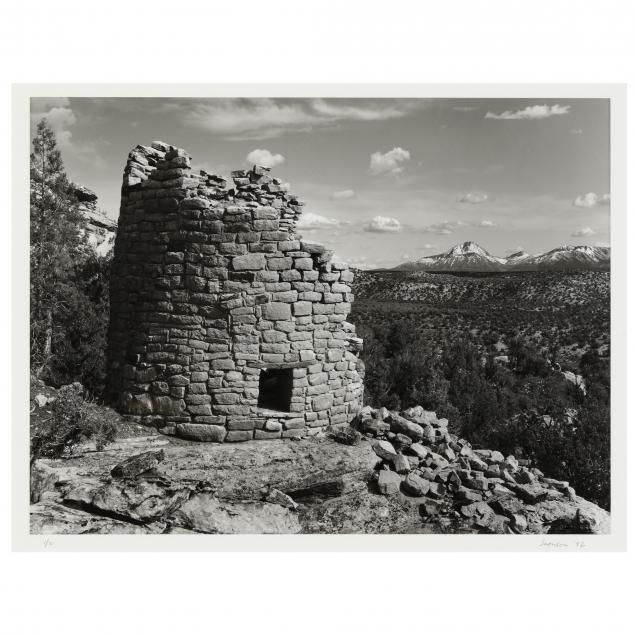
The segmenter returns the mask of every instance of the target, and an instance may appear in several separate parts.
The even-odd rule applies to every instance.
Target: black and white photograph
[[[256,96],[65,96],[41,86],[29,99],[30,312],[29,531],[32,536],[151,535],[179,541],[190,535],[282,535],[501,536],[611,535],[611,127],[612,93],[581,96],[555,90],[506,96],[429,96],[276,96],[276,90]]]

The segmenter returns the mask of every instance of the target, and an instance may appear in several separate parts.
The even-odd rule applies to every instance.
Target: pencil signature
[[[587,544],[582,540],[576,540],[572,542],[551,541],[551,540],[542,539],[539,545],[539,548],[549,549],[556,550],[562,550],[571,548],[580,549],[587,549]]]

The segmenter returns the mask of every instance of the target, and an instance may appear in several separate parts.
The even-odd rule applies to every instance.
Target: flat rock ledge
[[[369,442],[349,447],[326,438],[295,441],[274,440],[267,443],[249,442],[238,445],[219,445],[169,440],[165,437],[153,437],[124,439],[100,452],[88,451],[66,459],[38,461],[36,469],[54,477],[45,479],[51,489],[42,493],[39,501],[31,506],[31,534],[79,533],[300,533],[304,531],[301,509],[310,505],[319,506],[320,502],[343,496],[371,480],[378,459]],[[147,451],[160,449],[162,460],[146,471],[129,478],[112,476],[127,471],[115,468],[121,464],[155,463],[146,459],[131,461],[142,448]]]
[[[366,533],[608,533],[609,513],[576,495],[567,484],[544,477],[539,472],[497,452],[472,449],[467,443],[447,433],[446,421],[416,408],[401,414],[365,408],[357,432],[297,440],[273,440],[266,443],[248,442],[238,445],[197,443],[156,436],[121,439],[101,452],[87,447],[70,458],[37,461],[31,478],[40,488],[31,505],[31,534],[164,534],[178,533],[235,534]]]

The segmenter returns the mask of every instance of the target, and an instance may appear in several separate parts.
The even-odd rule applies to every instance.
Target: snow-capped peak
[[[517,261],[525,259],[530,257],[529,253],[523,250],[520,250],[507,256],[506,260],[509,261]]]
[[[458,256],[467,254],[471,253],[476,254],[483,256],[490,256],[490,254],[476,243],[471,241],[467,241],[457,245],[452,248],[448,251],[446,255],[451,256]]]
[[[574,246],[570,245],[563,245],[543,254],[540,254],[536,257],[549,257],[556,258],[564,256],[567,254],[578,254],[594,258],[602,257],[606,254],[607,250],[606,248],[583,245]]]

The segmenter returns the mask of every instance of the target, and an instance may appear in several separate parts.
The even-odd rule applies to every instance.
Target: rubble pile
[[[471,444],[448,431],[448,420],[418,406],[399,413],[365,406],[360,413],[358,426],[365,436],[373,439],[372,448],[381,460],[373,478],[380,493],[388,496],[399,494],[416,499],[423,517],[430,520],[440,516],[460,524],[468,523],[476,531],[491,533],[544,533],[546,525],[561,533],[603,533],[608,530],[608,515],[597,508],[598,514],[585,513],[577,504],[582,501],[568,483],[547,477],[527,459],[517,459],[512,455],[504,456],[500,451],[474,448]],[[563,513],[563,509],[572,509],[574,515]]]

